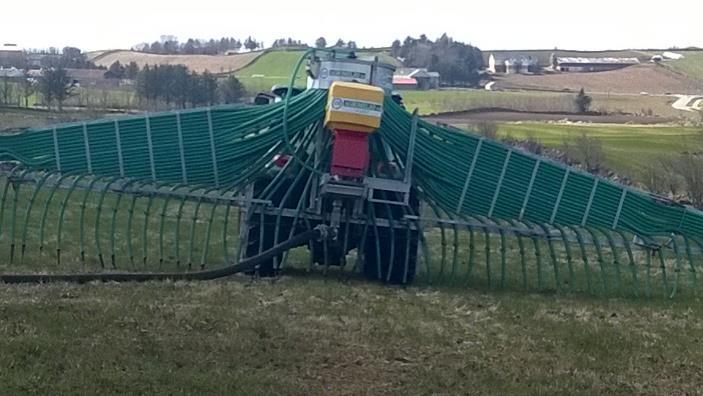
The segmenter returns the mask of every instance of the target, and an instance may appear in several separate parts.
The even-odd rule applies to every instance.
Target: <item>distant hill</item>
[[[268,91],[273,85],[282,84],[288,84],[290,76],[296,63],[303,54],[303,50],[269,50],[244,67],[235,71],[235,75],[245,86],[249,92],[264,91]],[[357,52],[357,56],[362,57],[378,56],[380,61],[399,67],[401,63],[383,50],[361,50]],[[305,85],[305,70],[303,65],[300,70],[295,84],[300,86]]]
[[[236,71],[249,64],[264,53],[263,51],[248,52],[229,55],[164,55],[147,53],[128,50],[110,50],[106,51],[96,51],[88,54],[89,60],[93,61],[96,65],[108,67],[117,60],[124,65],[134,61],[142,68],[145,65],[181,64],[196,72],[201,73],[207,70],[211,73],[218,74],[230,73]]]

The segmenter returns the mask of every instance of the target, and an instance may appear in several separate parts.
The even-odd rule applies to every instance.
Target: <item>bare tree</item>
[[[574,100],[578,110],[580,113],[584,113],[588,112],[592,103],[592,97],[588,96],[582,87],[578,94]]]
[[[703,204],[703,158],[697,155],[690,153],[686,153],[681,155],[679,159],[675,163],[677,173],[681,176],[685,184],[688,196],[695,207],[701,207]]]
[[[13,88],[14,87],[10,84],[10,80],[9,76],[5,75],[2,79],[2,104],[6,106],[10,104],[10,98],[12,94]]]
[[[62,111],[63,102],[72,95],[75,85],[72,80],[68,75],[66,70],[61,67],[44,69],[39,79],[39,89],[43,96],[50,110],[54,99],[58,102],[58,110]]]
[[[477,133],[487,138],[491,139],[496,140],[498,136],[498,124],[488,121],[482,121],[475,124],[474,127],[476,129]]]
[[[25,108],[29,108],[29,98],[36,93],[36,81],[28,78],[24,78],[21,83],[21,90]]]
[[[669,157],[661,157],[648,162],[641,169],[639,178],[648,190],[655,193],[676,196],[680,191],[682,182],[681,177],[677,172],[676,160]]]
[[[571,140],[565,140],[563,144],[563,149],[564,151],[570,159],[583,165],[589,172],[598,172],[603,168],[605,160],[605,155],[601,141],[597,138],[589,136],[585,132],[581,135]]]

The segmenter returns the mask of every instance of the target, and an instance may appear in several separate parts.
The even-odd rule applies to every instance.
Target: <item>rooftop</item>
[[[641,62],[636,58],[618,58],[608,57],[598,58],[576,57],[557,57],[557,63],[560,64],[638,64]]]
[[[15,44],[7,44],[7,43],[0,46],[0,51],[5,52],[16,52],[20,53],[23,52],[22,49]]]
[[[395,85],[417,85],[417,81],[415,78],[404,76],[395,75],[394,74],[392,83]]]

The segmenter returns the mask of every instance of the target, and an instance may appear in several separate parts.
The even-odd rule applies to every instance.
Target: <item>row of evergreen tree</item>
[[[136,80],[136,89],[138,96],[146,101],[148,105],[155,105],[162,102],[168,107],[175,105],[182,108],[189,106],[212,105],[220,103],[235,103],[245,95],[244,87],[233,75],[219,81],[213,74],[206,72],[202,74],[191,72],[183,65],[146,66],[138,72]]]

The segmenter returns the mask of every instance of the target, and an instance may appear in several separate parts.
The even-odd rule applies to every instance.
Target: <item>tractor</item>
[[[313,142],[300,149],[278,154],[271,170],[248,185],[246,204],[240,228],[240,259],[254,257],[296,234],[305,226],[325,225],[334,231],[334,236],[323,241],[311,241],[308,246],[312,263],[323,266],[345,266],[348,253],[357,248],[364,277],[400,284],[412,282],[416,270],[419,235],[416,219],[420,209],[417,193],[411,184],[414,138],[410,136],[405,165],[392,156],[391,151],[374,132],[380,125],[386,96],[399,103],[401,97],[392,93],[392,78],[395,68],[376,59],[358,59],[353,52],[345,53],[334,51],[323,57],[310,55],[307,66],[307,88],[329,90],[324,121],[317,128]],[[270,93],[256,95],[255,103],[262,104],[281,101],[287,96],[297,95],[303,90],[275,86]],[[274,276],[281,267],[284,256],[280,254],[257,266],[256,272],[262,276]],[[304,180],[313,180],[306,187]],[[268,205],[256,204],[266,200]]]

